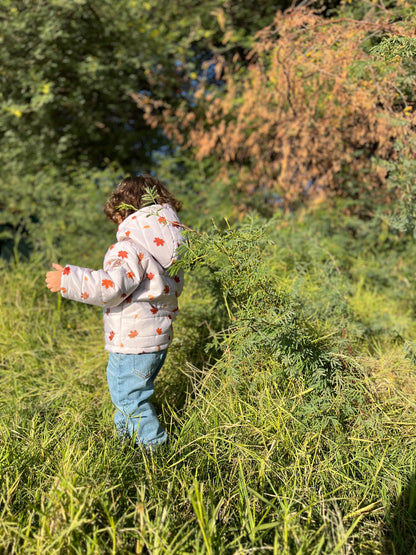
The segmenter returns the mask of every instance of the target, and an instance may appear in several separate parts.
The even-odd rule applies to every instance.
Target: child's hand
[[[62,273],[64,268],[58,264],[54,263],[52,265],[55,271],[51,271],[46,273],[46,283],[51,292],[59,292],[61,288],[61,281]]]

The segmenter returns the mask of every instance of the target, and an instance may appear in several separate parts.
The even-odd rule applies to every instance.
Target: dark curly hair
[[[146,174],[139,176],[126,178],[121,181],[104,206],[104,212],[107,218],[116,223],[119,223],[119,215],[123,220],[128,216],[143,207],[142,199],[143,195],[154,188],[157,194],[156,199],[156,204],[168,204],[173,207],[176,211],[180,210],[182,203],[175,199],[174,197],[161,182],[150,175]],[[119,208],[121,204],[130,205],[132,208]]]

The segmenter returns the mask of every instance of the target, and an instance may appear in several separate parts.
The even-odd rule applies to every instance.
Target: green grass
[[[156,404],[170,436],[170,443],[150,458],[128,444],[120,447],[113,428],[113,412],[105,379],[106,355],[102,346],[101,310],[65,301],[49,294],[44,285],[44,269],[36,262],[3,267],[0,295],[0,415],[0,553],[104,553],[200,554],[240,553],[313,554],[324,553],[411,553],[416,544],[416,404],[414,371],[400,344],[377,332],[379,345],[354,356],[357,373],[349,378],[349,391],[357,391],[357,410],[342,425],[333,417],[346,400],[342,388],[333,398],[332,408],[321,414],[316,409],[308,413],[308,400],[314,395],[299,378],[282,381],[280,363],[270,355],[242,358],[229,349],[215,365],[202,348],[215,322],[216,305],[197,277],[190,279],[182,300],[182,312],[176,327],[176,338],[157,384]],[[364,310],[354,295],[352,305],[370,328],[372,303],[382,303],[381,292],[366,290]],[[413,325],[408,314],[404,320],[398,310],[397,319],[409,330]],[[391,316],[400,304],[390,303]]]

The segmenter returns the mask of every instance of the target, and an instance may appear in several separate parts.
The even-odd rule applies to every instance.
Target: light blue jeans
[[[166,358],[167,350],[153,353],[133,354],[110,353],[107,369],[107,380],[112,401],[116,408],[114,419],[118,434],[122,436],[129,436],[134,439],[137,444],[142,444],[146,447],[151,448],[164,443],[168,437],[160,424],[153,406],[149,401],[154,391],[154,382]]]

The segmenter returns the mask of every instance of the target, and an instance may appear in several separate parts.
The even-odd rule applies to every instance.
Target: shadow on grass
[[[403,490],[389,509],[386,514],[386,529],[383,544],[385,554],[398,555],[407,555],[416,554],[416,474],[414,471],[404,483]]]

